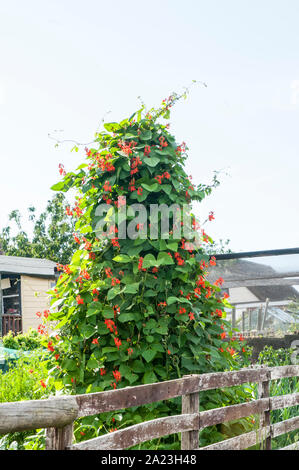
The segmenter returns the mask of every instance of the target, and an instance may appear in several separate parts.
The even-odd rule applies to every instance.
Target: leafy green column
[[[229,343],[223,341],[228,337],[224,308],[230,305],[220,294],[221,278],[213,285],[205,278],[215,259],[205,255],[205,247],[212,241],[192,215],[192,227],[198,234],[200,246],[192,249],[184,237],[175,238],[175,230],[170,226],[168,239],[164,239],[160,227],[154,227],[150,214],[150,206],[154,204],[170,206],[176,204],[181,208],[187,205],[191,212],[191,201],[201,201],[218,183],[216,178],[211,186],[193,184],[183,168],[187,154],[186,143],[178,144],[169,131],[169,125],[161,122],[161,118],[168,118],[170,108],[179,97],[174,94],[162,102],[162,108],[145,113],[143,109],[119,123],[104,124],[105,131],[96,135],[94,148],[86,149],[86,161],[74,172],[63,172],[63,179],[51,188],[63,192],[76,188],[77,196],[75,207],[68,210],[70,216],[77,219],[74,238],[79,246],[69,265],[58,265],[61,275],[54,291],[49,320],[56,323],[60,335],[51,337],[48,347],[52,352],[54,364],[53,373],[63,381],[65,387],[74,393],[84,393],[172,379],[186,374],[216,371],[237,367],[239,342],[231,338]],[[142,204],[147,210],[147,220],[137,222],[132,211],[126,210],[125,219],[127,228],[136,232],[135,238],[123,238],[124,225],[118,224],[118,217],[126,202],[127,209],[134,204]],[[99,214],[99,207],[104,203],[116,208],[116,220],[112,221],[112,210],[106,215]],[[97,228],[101,222],[107,233],[106,239],[100,239]],[[156,228],[158,237],[143,236]],[[171,223],[176,222],[175,213],[170,215]]]

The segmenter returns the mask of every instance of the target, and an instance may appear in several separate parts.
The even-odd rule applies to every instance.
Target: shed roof
[[[279,277],[277,280],[277,284],[270,286],[263,286],[263,280],[268,279],[272,276],[280,273],[268,265],[241,259],[233,259],[231,260],[222,260],[218,262],[216,268],[211,269],[210,278],[211,282],[215,281],[217,277],[222,276],[226,282],[227,281],[237,280],[244,281],[254,279],[258,281],[260,278],[260,285],[246,287],[249,291],[255,295],[260,301],[264,301],[268,298],[272,301],[278,301],[287,300],[291,298],[299,299],[299,292],[293,286],[279,285]],[[281,275],[281,279],[284,279],[284,274],[282,271]]]
[[[55,273],[54,270],[56,263],[48,259],[30,258],[23,257],[11,256],[0,255],[0,273],[4,274],[17,274],[32,275],[44,277],[54,277]]]

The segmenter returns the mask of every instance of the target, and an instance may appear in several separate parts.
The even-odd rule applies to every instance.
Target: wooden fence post
[[[262,331],[261,330],[262,324],[262,308],[261,306],[258,310],[257,328],[258,332]]]
[[[250,333],[251,333],[252,327],[252,310],[250,309],[248,309],[249,321],[249,328],[248,328]]]
[[[199,448],[199,425],[197,430],[182,432],[181,434],[181,450],[195,450]],[[199,413],[199,392],[189,394],[185,395],[182,395],[182,411],[181,409],[182,414],[188,414]],[[188,377],[188,375],[183,377],[183,378]],[[199,424],[199,419],[198,422]]]
[[[233,328],[235,328],[236,324],[236,309],[234,306],[232,309],[232,314],[231,312],[232,318],[232,323],[231,321],[232,327]]]
[[[242,331],[244,334],[245,330],[245,313],[246,312],[242,311]]]
[[[271,426],[270,417],[270,399],[269,401],[269,410],[264,412],[260,414],[260,429],[264,427],[270,428],[270,435],[264,439],[263,438],[262,432],[261,431],[262,449],[267,450],[271,450],[271,429],[270,424]],[[269,371],[267,372],[268,380],[266,381],[260,382],[258,385],[258,395],[259,399],[266,398],[270,398],[270,389],[269,385],[270,385],[271,372]]]
[[[67,447],[72,445],[73,437],[73,422],[60,428],[56,428],[52,427],[46,429],[46,450],[65,450]]]
[[[265,303],[265,307],[263,316],[262,321],[261,329],[264,330],[265,326],[266,319],[268,307],[269,302],[269,298],[267,298]]]

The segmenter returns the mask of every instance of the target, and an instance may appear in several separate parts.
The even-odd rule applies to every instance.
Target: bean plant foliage
[[[194,185],[184,169],[188,149],[185,143],[178,144],[164,121],[169,119],[170,109],[183,95],[172,94],[158,109],[145,110],[144,106],[128,119],[104,124],[104,131],[97,133],[93,147],[86,149],[86,161],[74,172],[66,172],[61,164],[62,180],[53,186],[53,190],[65,192],[71,189],[78,191],[75,206],[67,208],[68,214],[77,219],[74,237],[78,247],[69,265],[57,265],[61,273],[55,289],[51,292],[53,297],[48,321],[57,328],[47,342],[54,363],[50,373],[63,382],[66,393],[87,393],[174,379],[188,374],[235,369],[241,356],[246,353],[241,341],[233,337],[225,317],[225,309],[229,304],[226,296],[221,295],[221,278],[213,284],[207,280],[207,273],[216,260],[205,254],[205,249],[212,241],[192,213],[192,201],[202,201],[218,184],[216,175],[211,185]],[[198,233],[201,244],[193,249],[186,249],[184,238],[175,238],[170,227],[168,240],[161,237],[161,226],[156,240],[138,235],[152,224],[150,217],[136,225],[136,237],[123,239],[118,236],[117,211],[125,199],[128,207],[139,202],[148,207],[152,204],[189,205],[193,227]],[[109,413],[96,418],[84,418],[75,437],[82,439],[107,430],[170,414],[180,413],[178,399],[124,411],[117,414]],[[114,225],[109,223],[109,214],[105,216],[107,232],[111,236],[101,240],[96,234],[97,208],[102,202],[115,207],[116,221]],[[237,401],[236,394],[228,390],[220,396],[218,391],[203,396],[201,407],[212,408]],[[125,218],[127,224],[133,221],[133,214],[128,210]]]

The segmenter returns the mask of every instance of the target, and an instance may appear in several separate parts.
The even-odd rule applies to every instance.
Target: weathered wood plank
[[[34,400],[18,402],[4,403],[0,404],[0,434],[3,434],[12,432],[29,430],[41,428],[56,427],[62,427],[70,423],[76,419],[78,414],[78,406],[75,397],[68,396],[64,397],[56,397],[51,399],[41,400]]]
[[[290,407],[294,406],[299,405],[299,393],[295,393],[293,394],[288,394],[280,396],[272,397],[270,399],[270,409],[273,410]]]
[[[271,376],[271,380],[276,380],[280,378],[288,377],[299,376],[299,365],[288,365],[286,366],[282,366],[272,367],[270,368]]]
[[[191,375],[184,379],[183,378],[174,380],[133,387],[128,387],[121,389],[75,396],[79,407],[79,416],[84,416],[91,415],[103,412],[112,411],[146,404],[160,401],[199,391],[199,375]]]
[[[182,414],[190,414],[199,413],[199,392],[190,394],[182,396]],[[181,450],[193,450],[198,448],[199,444],[199,427],[198,429],[181,433]],[[183,377],[186,378],[188,377]]]
[[[57,428],[51,427],[52,428],[47,428],[46,433],[46,450],[64,450],[68,447],[72,445],[73,437],[73,422],[61,428]]]
[[[264,399],[255,400],[251,402],[238,404],[220,408],[204,411],[200,413],[200,429],[210,426],[237,419],[255,414],[259,414],[269,409],[269,399],[263,398]]]
[[[246,449],[260,443],[267,438],[270,434],[270,427],[264,428],[237,436],[208,446],[202,447],[198,450],[241,450]]]
[[[116,431],[106,435],[73,445],[68,448],[71,450],[119,450],[128,448],[153,439],[180,432],[195,430],[199,428],[199,414],[185,414],[161,418],[135,425],[122,430]]]
[[[206,390],[234,386],[249,382],[260,382],[267,379],[267,369],[261,368],[259,369],[244,369],[232,372],[215,373],[196,375],[191,375],[185,378],[134,387],[128,387],[121,389],[75,396],[79,407],[79,416],[84,416],[147,404],[197,392],[202,390]]]
[[[249,369],[242,369],[238,371],[203,374],[199,376],[199,386],[201,391],[206,390],[241,385],[239,384],[250,382],[261,382],[267,380],[267,368]]]
[[[299,416],[297,416],[278,423],[273,424],[272,427],[272,433],[273,437],[276,437],[289,432],[299,429]]]
[[[269,380],[268,380],[258,384],[258,395],[260,399],[268,399],[268,409],[264,411],[260,414],[260,427],[262,428],[271,426],[270,425],[270,399]],[[271,434],[263,441],[262,442],[262,448],[266,450],[271,450]],[[270,378],[270,371],[267,371],[268,379]]]

